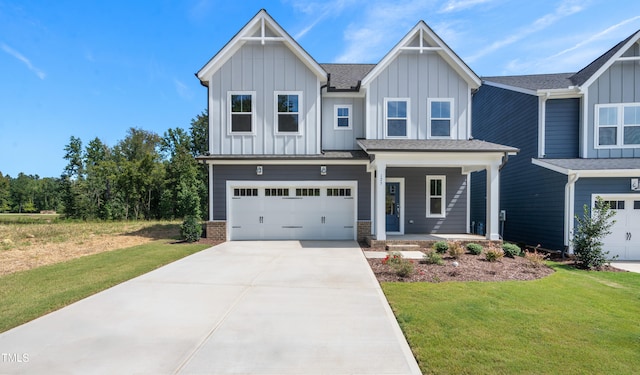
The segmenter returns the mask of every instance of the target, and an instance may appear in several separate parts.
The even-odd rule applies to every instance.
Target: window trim
[[[274,91],[274,134],[277,136],[299,136],[303,135],[304,120],[303,111],[303,91]],[[278,130],[278,116],[281,112],[278,112],[278,95],[298,95],[298,112],[282,112],[283,113],[297,113],[298,117],[298,132],[282,132]]]
[[[446,175],[426,175],[426,218],[446,218]],[[430,190],[430,182],[433,180],[442,180],[442,194],[439,196],[436,195],[432,196]],[[442,199],[441,210],[440,214],[431,214],[431,197],[439,197]]]
[[[353,112],[352,105],[350,104],[335,104],[334,107],[334,130],[352,130],[353,116]],[[349,114],[347,118],[348,120],[348,126],[344,127],[338,126],[338,121],[339,117],[338,114],[338,110],[342,108],[347,108],[349,112]]]
[[[454,98],[427,98],[427,139],[453,139],[454,129]],[[450,122],[449,132],[449,136],[434,136],[431,134],[432,130],[432,120],[442,120],[446,118],[433,118],[432,113],[431,106],[432,102],[446,102],[450,103],[450,116],[448,119]]]
[[[636,107],[640,106],[640,102],[631,102],[627,103],[609,103],[595,104],[594,109],[594,149],[611,149],[640,148],[640,144],[624,144],[624,130],[626,126],[624,124],[624,107]],[[600,125],[600,108],[617,108],[617,125]],[[616,144],[612,145],[599,145],[599,132],[600,128],[616,128]],[[629,125],[628,127],[636,126],[634,125]]]
[[[383,124],[384,128],[384,137],[391,139],[405,139],[409,138],[411,121],[410,120],[411,109],[410,102],[410,98],[406,97],[384,97],[384,109],[383,107],[384,114],[384,120]],[[405,130],[406,134],[403,136],[392,136],[388,135],[388,121],[390,118],[388,116],[388,101],[402,101],[406,102],[406,126]],[[394,117],[390,119],[401,119]]]
[[[256,110],[255,105],[256,91],[227,91],[227,135],[232,136],[256,135]],[[243,114],[251,113],[251,131],[248,132],[244,131],[233,131],[232,128],[232,95],[251,95],[251,112],[237,112]]]

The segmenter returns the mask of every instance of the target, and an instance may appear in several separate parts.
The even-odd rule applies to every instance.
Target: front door
[[[400,182],[387,182],[386,185],[386,197],[385,201],[386,221],[386,232],[400,232]]]

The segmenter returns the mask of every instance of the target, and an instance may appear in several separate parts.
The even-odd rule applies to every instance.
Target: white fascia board
[[[206,163],[212,165],[368,165],[369,161],[365,159],[350,160],[346,159],[331,159],[327,160],[315,159],[311,159],[307,160],[303,159],[263,159],[257,158],[255,159],[212,159],[206,160]]]
[[[464,63],[462,59],[455,54],[434,31],[430,29],[424,21],[420,21],[385,55],[382,60],[362,79],[361,86],[368,86],[407,46],[416,35],[422,36],[426,33],[441,49],[436,51],[432,51],[427,53],[438,53],[471,87],[478,88],[482,82],[478,76]]]
[[[571,87],[559,89],[541,89],[536,92],[539,97],[544,97],[548,99],[558,99],[575,98],[579,98],[583,96],[583,95],[579,87],[571,86]]]
[[[541,167],[566,175],[576,175],[582,178],[601,178],[624,177],[637,177],[640,173],[640,169],[617,169],[595,170],[577,170],[564,168],[547,163],[538,159],[532,159],[532,163]]]
[[[401,167],[452,167],[467,168],[464,170],[471,170],[476,169],[471,167],[478,167],[495,164],[501,164],[504,152],[377,152],[370,152],[375,155],[375,161],[383,163],[388,166]]]
[[[604,64],[580,87],[584,91],[607,70],[630,48],[636,43],[640,40],[640,30],[637,33]]]
[[[355,92],[357,91],[338,92],[334,92],[326,91],[326,89],[322,91],[322,96],[326,98],[363,98],[366,96],[364,91],[362,90]]]
[[[324,70],[294,39],[263,9],[252,19],[197,73],[198,78],[204,82],[208,82],[212,75],[227,61],[236,53],[244,43],[249,40],[264,40],[282,42],[323,82],[327,82],[327,74]],[[264,36],[257,38],[251,37],[251,32],[260,27],[261,33],[265,33],[263,25],[267,25],[279,35],[277,38],[268,38]]]

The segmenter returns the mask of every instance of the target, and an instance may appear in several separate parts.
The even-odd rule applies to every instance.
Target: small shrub
[[[585,204],[583,207],[583,217],[581,218],[576,215],[577,224],[573,235],[572,242],[576,259],[577,266],[587,269],[599,269],[608,261],[607,257],[609,252],[602,249],[603,244],[602,239],[607,235],[611,233],[611,228],[616,221],[612,219],[616,214],[602,198],[598,196],[592,213],[589,212],[589,206]],[[616,256],[609,260],[615,260]]]
[[[436,252],[430,252],[426,254],[425,255],[422,261],[427,264],[445,265],[443,260],[442,255]]]
[[[475,243],[469,243],[466,247],[469,252],[474,255],[479,255],[482,253],[483,249],[484,248],[480,245]]]
[[[434,242],[433,249],[438,253],[443,254],[447,252],[449,248],[449,246],[447,242],[443,241],[439,241],[435,243]]]
[[[517,256],[519,256],[523,253],[519,246],[509,243],[504,243],[502,248],[504,252],[504,256],[505,255],[509,257],[514,258]]]
[[[504,257],[504,253],[503,249],[491,246],[485,253],[486,260],[490,262],[495,262],[500,260]]]
[[[455,259],[459,259],[464,253],[464,248],[457,242],[452,242],[449,246],[449,247],[448,251],[450,256]]]
[[[545,264],[545,261],[548,256],[548,255],[543,253],[539,253],[538,254],[537,249],[533,251],[535,252],[525,252],[524,256],[527,261],[535,268],[539,268]]]
[[[408,260],[403,257],[401,253],[397,252],[392,252],[387,255],[382,261],[382,263],[390,266],[396,275],[402,278],[409,276],[414,272],[415,267],[412,261]]]
[[[180,227],[180,233],[182,239],[188,242],[194,242],[199,240],[201,236],[202,232],[202,226],[197,216],[190,215],[185,217],[183,222]]]

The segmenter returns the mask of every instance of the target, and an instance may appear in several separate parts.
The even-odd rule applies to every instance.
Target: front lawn
[[[587,373],[626,374],[637,373],[640,363],[640,274],[583,271],[555,264],[556,273],[543,279],[530,281],[488,282],[405,283],[382,283],[383,289],[418,361],[424,374],[557,374],[583,374]]]
[[[191,245],[179,244],[169,244],[164,241],[155,241],[148,244],[85,256],[68,261],[11,274],[0,277],[0,333],[127,280],[209,247],[210,245],[195,244]]]

